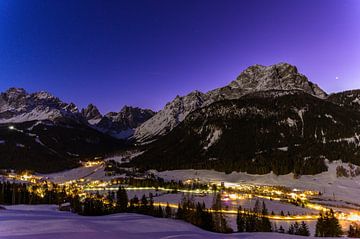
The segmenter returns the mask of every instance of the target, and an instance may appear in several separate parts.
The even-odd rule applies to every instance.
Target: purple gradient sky
[[[207,91],[227,84],[249,65],[256,64],[268,65],[280,62],[288,62],[297,66],[300,71],[328,92],[360,88],[360,0],[262,0],[175,0],[83,1],[65,0],[57,1],[35,0],[1,0],[0,5],[0,92],[12,86],[22,87],[30,91],[46,90],[68,102],[74,102],[81,108],[91,102],[96,104],[102,112],[117,111],[125,104],[158,110],[177,95],[184,95],[195,89]]]

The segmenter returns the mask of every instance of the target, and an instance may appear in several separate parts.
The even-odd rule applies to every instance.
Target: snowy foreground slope
[[[95,239],[99,238],[104,239],[138,239],[142,238],[151,239],[167,239],[171,238],[194,239],[218,239],[223,238],[227,239],[246,238],[277,238],[281,239],[292,238],[304,238],[301,237],[275,233],[249,233],[221,234],[213,233],[202,230],[184,222],[175,220],[155,218],[143,215],[133,214],[118,214],[106,216],[92,217],[79,216],[68,212],[60,212],[56,210],[56,206],[41,205],[33,206],[18,205],[16,206],[6,206],[7,210],[0,210],[0,238],[13,239],[64,239],[79,239],[83,238],[90,239]]]

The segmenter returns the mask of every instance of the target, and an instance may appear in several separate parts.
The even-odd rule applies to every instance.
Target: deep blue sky
[[[75,102],[80,108],[91,102],[99,106],[101,112],[118,111],[124,104],[151,108],[158,110],[177,95],[184,95],[195,89],[206,91],[227,84],[248,66],[256,63],[268,65],[280,62],[287,62],[297,65],[300,71],[328,92],[331,92],[360,87],[360,0],[262,0],[151,0],[108,1],[77,0],[0,0],[0,92],[12,86],[22,87],[30,91],[46,90],[68,102]]]

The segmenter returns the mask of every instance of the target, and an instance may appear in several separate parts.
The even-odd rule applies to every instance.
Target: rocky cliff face
[[[82,109],[81,112],[82,116],[92,125],[98,123],[102,118],[102,116],[98,109],[95,105],[91,104],[89,104],[86,108]]]

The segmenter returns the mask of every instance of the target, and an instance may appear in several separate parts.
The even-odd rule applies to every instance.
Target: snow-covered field
[[[112,178],[105,176],[105,167],[102,163],[102,165],[97,165],[90,167],[80,167],[69,170],[64,171],[50,174],[40,175],[55,183],[63,183],[67,181],[73,180],[77,180],[81,178],[86,178],[92,180],[107,180]]]
[[[154,171],[155,174],[162,178],[170,180],[172,179],[176,180],[199,179],[205,182],[220,182],[240,184],[243,183],[249,183],[261,185],[278,185],[293,188],[318,191],[323,193],[322,198],[327,198],[332,200],[349,202],[357,204],[360,204],[360,176],[347,178],[342,177],[340,178],[336,176],[336,167],[341,165],[347,168],[347,164],[336,161],[338,162],[328,163],[329,171],[314,175],[304,175],[297,179],[295,179],[293,174],[282,175],[278,176],[272,173],[263,175],[256,175],[244,173],[239,173],[235,172],[228,174],[211,170],[179,170],[159,172]]]
[[[174,239],[178,238],[185,239],[229,239],[244,238],[248,239],[257,238],[261,239],[270,238],[282,239],[293,238],[304,238],[285,234],[271,233],[249,233],[223,234],[213,233],[202,230],[187,223],[178,220],[154,218],[149,216],[134,214],[119,214],[95,217],[88,217],[80,216],[67,212],[61,212],[56,210],[56,206],[52,205],[39,205],[35,206],[23,205],[6,206],[7,210],[0,210],[0,238],[5,239],[78,239],[86,238],[87,239],[155,239]]]

